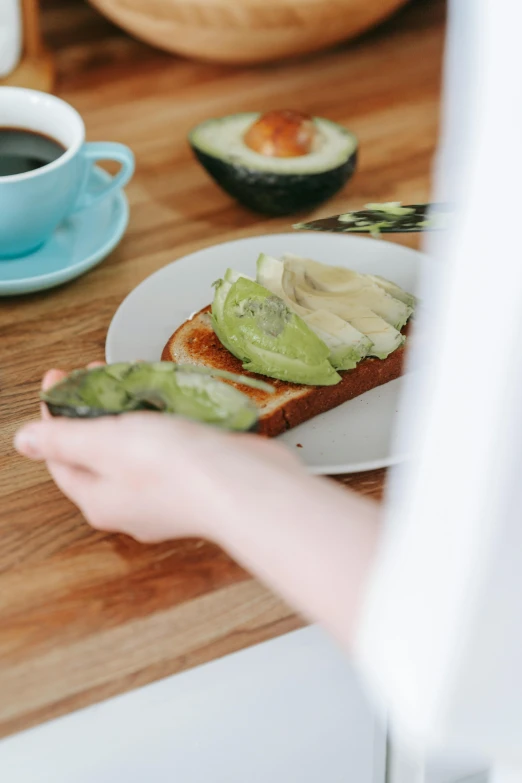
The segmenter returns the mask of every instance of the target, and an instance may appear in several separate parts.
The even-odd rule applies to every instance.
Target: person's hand
[[[45,461],[56,484],[81,510],[89,522],[98,529],[124,532],[143,542],[153,542],[181,536],[202,536],[219,541],[221,521],[235,510],[247,510],[256,488],[268,484],[275,473],[305,474],[296,458],[278,444],[255,435],[227,433],[209,426],[157,413],[134,413],[91,420],[74,420],[50,417],[45,405],[41,405],[43,421],[27,425],[16,433],[15,446],[20,453],[32,459]],[[44,388],[54,385],[65,374],[53,369],[44,377]]]
[[[295,456],[276,442],[256,435],[224,432],[210,426],[159,413],[134,413],[88,420],[51,418],[43,405],[41,421],[24,426],[15,437],[16,449],[30,458],[45,461],[56,483],[95,528],[126,533],[143,542],[153,542],[185,536],[203,536],[221,545],[235,559],[281,595],[302,614],[330,629],[348,648],[351,644],[355,619],[377,546],[380,525],[375,504],[326,480],[308,475]],[[64,374],[53,370],[43,379],[46,387],[57,382]]]

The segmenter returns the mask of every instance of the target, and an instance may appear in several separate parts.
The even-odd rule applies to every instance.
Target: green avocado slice
[[[232,353],[237,356],[237,351],[232,344],[232,341],[228,339],[223,328],[222,330],[224,305],[228,294],[231,288],[231,284],[224,279],[219,279],[213,284],[215,291],[214,297],[211,309],[211,318],[214,331],[222,345]]]
[[[395,283],[379,275],[366,275],[370,279],[383,289],[394,298],[401,301],[414,311],[417,305],[417,300],[415,296],[401,288]]]
[[[213,319],[216,325],[216,333],[221,342],[242,362],[246,370],[290,382],[312,385],[334,385],[342,379],[328,360],[330,350],[302,319],[289,309],[281,299],[259,284],[244,277],[238,277],[228,290],[224,303],[218,289],[214,298],[213,309]]]
[[[402,330],[412,313],[412,308],[399,299],[393,297],[383,286],[378,284],[367,275],[362,274],[340,267],[327,266],[314,261],[287,254],[283,258],[285,271],[293,272],[299,286],[305,287],[323,298],[326,308],[336,312],[338,303],[343,302],[353,305],[360,305],[368,308],[398,331]],[[331,298],[332,306],[326,304],[327,298]]]
[[[318,310],[314,311],[301,306],[294,300],[289,297],[283,286],[283,280],[285,268],[284,262],[262,253],[257,260],[257,282],[262,285],[281,298],[292,311],[296,312],[315,333],[328,347],[330,351],[329,360],[336,370],[345,370],[354,369],[360,360],[364,358],[369,353],[372,343],[368,337],[355,329],[352,325],[327,310]]]

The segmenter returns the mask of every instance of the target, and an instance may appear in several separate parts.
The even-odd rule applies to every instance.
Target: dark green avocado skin
[[[122,415],[123,412],[110,412],[99,409],[92,408],[79,410],[71,406],[57,405],[50,403],[45,403],[52,417],[59,417],[87,419],[97,418],[107,416]],[[256,433],[259,429],[259,422],[257,419],[250,428],[245,432],[252,433]],[[138,411],[153,410],[149,407],[145,405],[135,409]],[[239,434],[241,434],[241,430],[234,430]],[[160,415],[169,415],[163,413]]]
[[[97,418],[105,416],[121,415],[121,412],[111,412],[100,409],[86,407],[79,409],[72,406],[62,405],[58,405],[46,402],[46,406],[53,417],[81,418]]]
[[[334,169],[312,174],[282,174],[252,169],[222,160],[203,152],[191,144],[193,152],[201,164],[210,175],[228,194],[253,211],[272,216],[290,215],[315,208],[339,192],[352,176],[355,170],[357,161],[357,149],[347,161]]]

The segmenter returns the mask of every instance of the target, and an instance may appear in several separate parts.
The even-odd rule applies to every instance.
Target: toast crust
[[[241,362],[222,345],[212,329],[209,316],[212,307],[207,306],[176,330],[165,345],[161,357],[162,361],[177,361],[178,347],[183,345],[184,362],[193,363],[248,376],[269,382],[275,389],[275,396],[281,396],[281,405],[260,416],[259,433],[269,437],[273,437],[374,388],[400,377],[404,368],[405,346],[400,347],[385,359],[365,358],[352,370],[339,372],[343,379],[335,386],[308,386],[277,380],[245,371]],[[262,391],[238,384],[233,384],[261,407],[274,396]],[[185,334],[190,323],[190,335]]]

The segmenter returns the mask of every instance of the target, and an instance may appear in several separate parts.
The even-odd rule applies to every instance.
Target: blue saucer
[[[6,296],[30,293],[51,288],[69,281],[81,275],[99,263],[114,249],[121,239],[128,225],[129,213],[128,203],[124,192],[120,191],[93,207],[85,210],[65,221],[58,227],[49,242],[37,251],[29,255],[11,260],[0,260],[0,296]],[[88,188],[95,192],[111,178],[103,169],[94,166]]]

